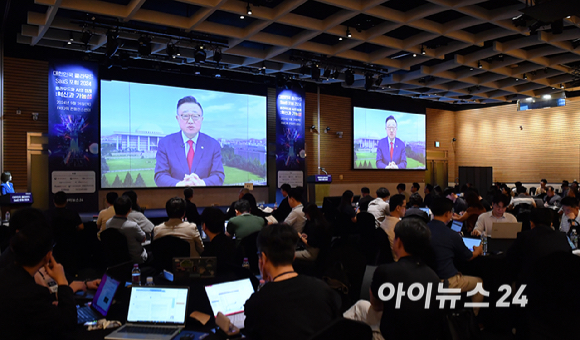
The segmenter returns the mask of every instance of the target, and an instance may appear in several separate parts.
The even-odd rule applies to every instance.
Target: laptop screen
[[[254,292],[250,279],[244,279],[236,281],[222,283],[214,285],[206,286],[205,289],[213,311],[213,312],[216,317],[218,312],[222,312],[226,316],[239,313],[244,311],[244,304]]]
[[[106,316],[111,305],[113,300],[113,298],[120,283],[109,276],[106,273],[101,280],[97,291],[93,299],[92,306],[100,313],[104,316]]]
[[[469,238],[465,238],[464,236],[463,241],[465,245],[469,250],[473,252],[474,246],[479,246],[481,242],[481,240],[479,239]]]
[[[429,208],[425,207],[421,208],[418,208],[423,211],[429,215],[430,211],[429,213]]]
[[[453,221],[451,228],[453,231],[457,232],[461,232],[463,222]]]
[[[188,293],[188,288],[149,287],[132,287],[127,319],[128,322],[151,323],[180,324],[185,324]]]

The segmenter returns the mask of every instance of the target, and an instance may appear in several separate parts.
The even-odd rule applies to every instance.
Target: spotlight
[[[92,33],[90,31],[86,30],[85,30],[82,35],[81,38],[81,42],[87,46],[92,36]]]
[[[374,81],[373,76],[373,74],[369,73],[368,72],[365,76],[365,90],[370,90],[373,86]]]
[[[71,45],[74,40],[73,34],[71,31],[70,34],[69,41],[66,43],[69,45]]]
[[[316,81],[318,81],[320,77],[320,70],[318,67],[318,65],[312,64],[311,67],[311,78]]]
[[[526,80],[529,78],[527,76],[524,72],[523,77],[523,79]]]
[[[143,56],[147,56],[151,54],[151,38],[147,36],[142,36],[138,39],[139,47],[138,45],[138,50],[139,54]]]
[[[421,47],[421,54],[425,55],[426,54],[423,44]]]
[[[353,71],[349,69],[350,70],[345,71],[345,82],[347,86],[351,86],[354,82],[354,75]]]
[[[351,36],[352,36],[349,28],[347,26],[346,32],[346,36],[347,38],[351,38]]]
[[[250,6],[250,5],[249,1],[246,8],[247,14],[248,15],[252,15],[252,10]]]
[[[560,88],[563,89],[565,88],[564,84],[560,84]]]
[[[215,50],[214,54],[213,59],[218,65],[222,59],[222,54],[221,50],[217,49],[219,50]]]
[[[176,58],[176,57],[179,53],[179,49],[174,44],[170,43],[167,46],[166,51],[167,55],[172,58]]]
[[[341,37],[340,36],[338,40],[341,41],[344,39]]]
[[[481,68],[479,69],[483,68],[481,61],[478,61],[478,68]]]
[[[470,71],[473,71],[475,69],[472,67],[470,67]]]
[[[415,53],[413,53],[413,57],[417,57],[417,54]]]
[[[516,83],[518,80],[519,82],[519,78],[515,78]]]
[[[110,58],[116,53],[118,49],[118,45],[117,34],[116,32],[109,31],[107,34],[107,38],[106,55],[109,59]]]
[[[383,75],[378,75],[377,80],[376,78],[375,84],[376,86],[380,86],[382,83],[383,79]]]
[[[545,94],[547,95],[543,95],[543,99],[551,99],[551,95],[549,94]]]
[[[265,60],[264,62],[263,60],[261,67],[264,71],[266,68]]]
[[[206,59],[207,54],[206,54],[205,50],[201,49],[197,49],[194,54],[195,63],[204,63]]]
[[[245,16],[244,15],[240,15],[240,19],[243,19],[241,20],[245,19]]]
[[[328,68],[326,68],[323,74],[323,77],[328,78],[326,79],[330,78],[331,74],[331,70]]]

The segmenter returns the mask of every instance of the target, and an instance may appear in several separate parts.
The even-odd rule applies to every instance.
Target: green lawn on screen
[[[368,163],[366,164],[370,163],[373,169],[376,169],[376,153],[363,152],[359,152],[355,155],[357,155],[357,162],[356,160],[357,167],[359,167],[363,166],[365,161]],[[411,169],[424,168],[425,166],[424,164],[416,160],[409,158],[407,158],[407,169]]]
[[[110,171],[118,170],[139,169],[154,169],[155,165],[155,159],[126,158],[108,158],[107,161]]]
[[[224,166],[224,170],[225,176],[224,185],[227,185],[235,183],[243,183],[255,180],[264,180],[261,177],[250,172],[231,167]]]

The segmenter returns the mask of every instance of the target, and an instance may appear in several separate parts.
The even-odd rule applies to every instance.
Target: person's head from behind
[[[189,200],[193,198],[194,192],[193,188],[189,188],[189,187],[185,189],[184,190],[184,196],[186,200]]]
[[[438,185],[437,185],[433,187],[433,193],[437,195],[442,196],[444,197],[442,188]]]
[[[138,203],[137,199],[138,200],[136,192],[132,190],[130,190],[123,193],[122,196],[124,196],[128,197],[131,201],[133,210],[138,211],[140,210]]]
[[[518,188],[522,186],[523,185],[522,182],[518,181],[514,183],[515,187]]]
[[[225,214],[219,208],[215,207],[208,207],[203,210],[201,215],[202,227],[205,232],[211,237],[211,235],[216,235],[220,233],[224,232]]]
[[[34,222],[47,223],[45,216],[41,210],[34,208],[29,207],[21,209],[14,212],[11,217],[8,229],[8,233],[7,238],[9,239],[13,237],[18,231],[27,225]]]
[[[54,194],[53,201],[54,205],[58,208],[62,208],[66,206],[67,202],[67,195],[64,191],[60,191]]]
[[[239,193],[239,198],[237,199],[242,199],[242,198],[245,194],[249,194],[250,192],[250,190],[246,188],[242,188]]]
[[[568,217],[569,218],[575,218],[578,216],[579,210],[579,205],[578,201],[575,197],[571,197],[567,196],[562,199],[560,203],[561,203],[564,216]],[[573,215],[574,217],[571,216]]]
[[[30,268],[39,267],[49,262],[52,256],[52,250],[54,242],[52,232],[48,225],[45,221],[36,220],[21,228],[17,234],[11,239],[10,246],[14,254],[16,263],[21,266]]]
[[[302,209],[304,213],[306,218],[311,221],[315,221],[320,220],[324,218],[320,210],[315,203],[311,203]]]
[[[510,198],[505,195],[501,194],[494,196],[494,197],[492,201],[492,215],[497,218],[502,218],[510,202]]]
[[[469,208],[470,207],[482,207],[482,205],[479,199],[479,195],[474,191],[470,190],[468,190],[465,196],[465,200]]]
[[[186,203],[185,200],[179,197],[173,197],[166,202],[166,212],[168,216],[168,218],[172,219],[176,218],[181,219],[185,216],[186,207]]]
[[[579,185],[578,180],[577,182],[576,180],[572,182],[571,187],[573,189],[578,189],[579,187]]]
[[[285,183],[280,187],[283,197],[287,197],[290,190],[291,190],[291,186],[287,183]]]
[[[432,201],[430,207],[429,207],[433,214],[434,218],[447,224],[452,218],[453,202],[445,197],[435,197]]]
[[[340,205],[343,206],[349,205],[350,206],[352,202],[354,197],[354,193],[350,190],[346,190],[342,195]]]
[[[361,196],[364,197],[370,195],[370,189],[368,187],[364,187],[362,188],[361,189]]]
[[[179,124],[181,130],[186,137],[190,139],[195,137],[199,132],[201,128],[203,120],[203,110],[201,104],[197,101],[195,97],[191,96],[187,96],[178,100],[177,109],[177,113],[176,118]]]
[[[538,226],[545,226],[550,227],[552,226],[553,210],[548,208],[535,208],[537,209],[532,209],[530,217],[530,226],[532,229]]]
[[[246,193],[242,198],[242,200],[246,200],[249,204],[250,208],[249,212],[250,211],[253,209],[257,209],[257,205],[255,197],[250,193]]]
[[[454,188],[450,187],[447,187],[444,192],[443,195],[443,197],[447,198],[453,201],[454,201],[457,199],[457,195]]]
[[[114,205],[115,202],[118,197],[119,197],[117,193],[115,192],[108,192],[106,196],[106,200],[107,204],[111,206]]]
[[[567,180],[563,180],[562,182],[561,189],[564,190],[568,188],[569,186],[569,182]]]
[[[382,187],[378,189],[377,189],[376,193],[377,197],[382,199],[385,201],[389,199],[390,197],[390,192],[387,188],[383,187]]]
[[[235,203],[234,208],[236,211],[236,215],[240,215],[245,213],[249,213],[251,209],[250,204],[246,199],[241,199]]]
[[[389,207],[391,214],[391,216],[400,218],[404,216],[406,208],[405,205],[406,204],[405,200],[405,196],[402,194],[396,194],[391,197],[389,201]]]
[[[403,193],[406,189],[406,185],[403,183],[399,183],[396,188],[399,194]]]
[[[419,191],[420,190],[420,186],[419,183],[415,182],[412,185],[411,189],[411,193],[415,193]]]
[[[518,195],[521,194],[526,194],[527,192],[527,191],[526,187],[520,185],[519,187],[516,187],[516,191]]]
[[[426,184],[424,190],[424,194],[431,194],[429,193],[433,192],[433,185],[429,184]]]
[[[277,224],[273,225],[266,225],[259,233],[257,239],[257,245],[259,257],[259,266],[263,279],[268,282],[273,279],[272,273],[276,271],[280,267],[291,267],[295,257],[295,250],[298,239],[298,234],[291,226],[284,224]]]
[[[415,193],[410,196],[408,206],[411,207],[419,208],[420,207],[423,205],[423,199],[420,195],[419,193]]]
[[[548,186],[546,189],[546,193],[548,197],[553,197],[555,194],[555,190],[553,186]]]
[[[421,256],[430,246],[430,240],[431,234],[427,225],[421,218],[411,217],[407,217],[397,223],[394,230],[395,236],[393,246],[393,250],[399,258],[403,256]]]
[[[126,217],[132,209],[132,204],[131,199],[127,196],[123,195],[116,200],[114,204],[114,208],[116,216]]]
[[[303,192],[302,189],[297,187],[298,188],[292,188],[288,193],[288,202],[291,208],[294,208],[302,204],[303,197],[302,199]]]

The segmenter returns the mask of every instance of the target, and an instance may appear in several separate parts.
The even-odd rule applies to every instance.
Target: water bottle
[[[5,221],[7,221],[7,223],[10,219],[10,213],[8,210],[5,214]]]
[[[576,229],[573,229],[571,235],[570,234],[570,239],[573,244],[576,250],[578,247],[578,235]]]
[[[132,270],[132,285],[135,286],[140,286],[141,284],[141,274],[140,269],[138,264],[134,264],[134,266]]]
[[[243,262],[242,267],[247,269],[250,270],[250,265],[248,259],[249,258],[244,258]]]
[[[207,237],[207,236],[204,230],[202,228],[201,233],[201,238],[205,240]]]
[[[154,286],[153,277],[147,277],[146,282],[146,286]]]
[[[484,231],[481,238],[481,243],[483,247],[483,254],[484,256],[488,255],[488,240],[486,232]]]
[[[278,205],[276,201],[274,205],[274,210],[278,208]]]

